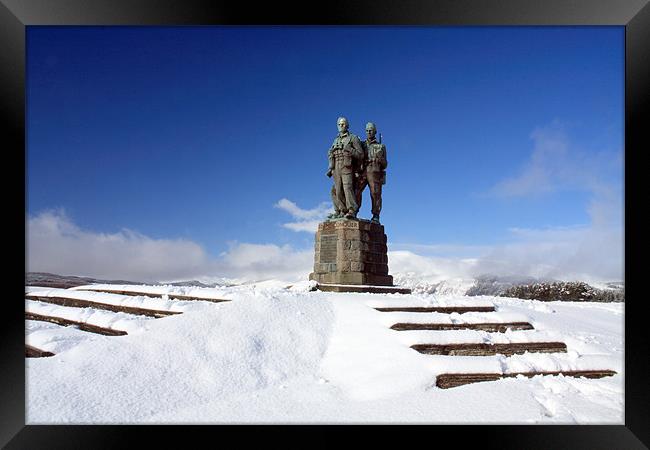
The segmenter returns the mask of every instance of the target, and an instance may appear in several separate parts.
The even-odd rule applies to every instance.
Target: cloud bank
[[[228,279],[234,281],[248,281],[275,278],[292,281],[306,278],[313,264],[313,250],[295,250],[289,246],[266,245],[243,243],[231,243],[230,248],[217,258],[211,257],[199,244],[183,239],[153,239],[137,232],[125,229],[115,233],[100,233],[81,229],[61,210],[44,211],[33,217],[28,217],[26,235],[27,271],[94,277],[102,279],[117,279],[146,282],[168,282],[186,280],[196,280],[207,283]]]
[[[389,266],[392,274],[407,273],[430,282],[438,282],[452,278],[475,278],[485,275],[508,277],[532,277],[540,279],[551,279],[567,281],[584,281],[590,283],[599,283],[611,281],[620,281],[624,279],[624,245],[622,233],[619,229],[606,229],[587,227],[574,227],[576,228],[510,229],[510,241],[506,244],[481,247],[469,246],[465,249],[460,246],[454,246],[458,254],[475,256],[450,256],[444,257],[432,255],[421,255],[406,249],[411,245],[388,245],[394,250],[389,252]],[[426,246],[418,246],[424,251]]]
[[[547,126],[536,128],[530,135],[533,142],[533,152],[518,174],[504,179],[491,188],[489,194],[498,197],[527,197],[571,190],[587,191],[596,196],[606,196],[619,187],[623,160],[621,151],[585,152],[572,143],[564,126],[557,120]]]
[[[169,282],[187,280],[196,280],[206,283],[226,280],[236,282],[276,279],[291,282],[306,280],[313,267],[313,249],[299,249],[271,244],[231,243],[229,249],[215,258],[210,256],[197,244],[187,240],[154,239],[126,229],[113,234],[97,233],[80,229],[61,211],[49,211],[29,218],[27,230],[27,271],[146,282]],[[513,240],[509,244],[491,247],[461,246],[415,246],[420,253],[405,249],[412,247],[389,243],[389,266],[392,275],[403,274],[432,283],[454,278],[470,279],[481,275],[524,276],[595,282],[623,280],[623,267],[620,234],[575,227],[575,228],[538,230],[522,229],[511,229]],[[436,256],[441,249],[462,255]]]
[[[476,271],[499,274],[519,274],[568,280],[622,280],[624,276],[624,216],[622,174],[622,150],[588,154],[576,147],[569,138],[564,127],[557,121],[548,126],[535,129],[531,135],[534,145],[531,156],[519,173],[496,184],[490,191],[490,195],[501,197],[526,197],[570,191],[580,191],[588,193],[590,198],[585,208],[591,222],[586,226],[537,229],[511,228],[511,241],[507,244],[489,249],[477,262]]]
[[[532,229],[510,228],[507,243],[491,246],[396,244],[392,245],[391,272],[417,273],[433,282],[449,278],[474,278],[481,275],[490,275],[585,281],[590,282],[616,281],[624,279],[624,218],[622,172],[622,151],[611,151],[598,153],[582,151],[571,141],[563,125],[556,121],[547,126],[536,128],[531,134],[533,148],[529,158],[519,171],[495,184],[487,193],[487,198],[529,198],[545,195],[560,195],[568,191],[579,191],[589,194],[589,201],[583,206],[590,219],[588,225]]]
[[[314,208],[308,210],[302,209],[293,202],[285,198],[281,198],[274,206],[287,212],[292,216],[295,221],[282,224],[284,227],[297,232],[303,232],[316,233],[318,224],[324,220],[328,214],[332,213],[333,209],[330,202],[323,202]]]

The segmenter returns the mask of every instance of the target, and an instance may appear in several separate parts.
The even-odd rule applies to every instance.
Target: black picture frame
[[[383,439],[393,430],[400,442],[412,439],[414,430],[429,445],[442,445],[446,438],[451,438],[454,447],[472,443],[482,448],[553,449],[625,449],[646,448],[650,439],[649,417],[650,401],[646,384],[648,369],[648,338],[644,330],[643,301],[633,263],[639,251],[639,245],[627,245],[637,235],[640,223],[632,218],[635,193],[630,188],[641,165],[639,158],[647,142],[648,127],[644,126],[650,95],[650,0],[482,0],[332,1],[325,3],[280,4],[273,2],[255,4],[211,1],[135,0],[0,0],[0,44],[2,48],[0,67],[0,90],[2,123],[7,125],[4,147],[26,174],[25,119],[25,30],[30,25],[230,25],[249,24],[290,25],[296,24],[419,25],[455,26],[460,25],[616,25],[625,27],[625,154],[625,267],[626,298],[625,309],[625,425],[546,425],[542,426],[500,425],[427,426],[412,428],[373,427],[370,434]],[[133,436],[163,439],[166,444],[181,443],[207,433],[209,446],[223,440],[223,430],[207,426],[104,426],[100,425],[48,426],[25,425],[24,311],[12,292],[25,289],[12,279],[11,295],[5,300],[2,347],[2,401],[0,405],[0,444],[9,448],[114,448],[131,447]],[[297,444],[342,442],[328,432],[354,428],[337,426],[273,427],[253,426],[266,434],[284,430],[292,434],[299,428],[308,441],[295,439]],[[22,211],[5,218],[16,234],[25,233],[26,196],[23,191]],[[252,443],[259,435],[246,427],[227,427],[238,432],[237,445]],[[25,261],[25,252],[11,259],[12,270],[18,271],[17,261]],[[4,189],[8,194],[17,190],[14,180]]]

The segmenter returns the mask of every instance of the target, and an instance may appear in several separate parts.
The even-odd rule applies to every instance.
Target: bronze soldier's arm
[[[359,143],[361,143],[362,151],[363,155],[361,159],[360,169],[362,173],[365,172],[365,168],[367,167],[368,161],[368,148],[366,142],[362,141]]]
[[[382,170],[386,170],[387,166],[387,154],[386,147],[383,143],[382,145],[381,143],[383,152],[382,153],[382,157],[380,162],[380,166]]]
[[[351,140],[350,144],[352,148],[352,154],[354,158],[358,161],[362,163],[364,159],[365,153],[361,142],[359,138],[355,135]]]
[[[333,152],[334,152],[337,143],[337,139],[334,139],[333,143],[328,151],[328,171],[326,172],[326,176],[331,177],[333,173],[335,166],[335,161]]]
[[[333,148],[328,149],[328,171],[326,172],[326,176],[331,177],[334,169],[334,163]]]

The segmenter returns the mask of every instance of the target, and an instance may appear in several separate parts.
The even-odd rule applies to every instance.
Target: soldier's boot
[[[355,219],[357,215],[357,211],[353,209],[349,209],[347,213],[345,214],[345,218],[350,219]]]
[[[335,211],[327,216],[327,219],[336,219],[342,217],[341,213],[339,211]]]
[[[373,223],[379,224],[380,223],[379,216],[378,214],[374,214],[371,220],[372,224]]]

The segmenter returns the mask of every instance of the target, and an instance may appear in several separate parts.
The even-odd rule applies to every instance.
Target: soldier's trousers
[[[367,179],[365,174],[361,174],[360,177],[355,179],[355,198],[357,205],[360,211],[362,204],[362,195],[363,191],[367,185]]]
[[[371,211],[373,215],[379,215],[382,207],[382,172],[371,171],[367,171],[365,175],[362,179],[357,190],[357,200],[360,206],[360,200],[362,196],[362,192],[366,185],[369,187],[372,205]]]
[[[336,212],[346,213],[350,211],[356,213],[358,210],[358,206],[355,197],[355,192],[353,182],[355,176],[351,173],[342,173],[336,170],[333,172],[334,184],[332,191],[332,199],[334,206]]]

